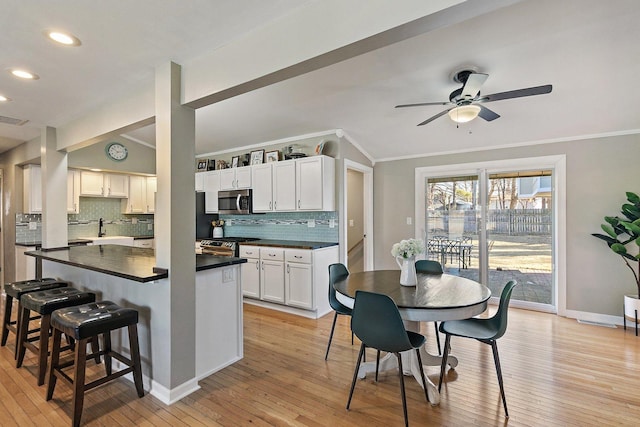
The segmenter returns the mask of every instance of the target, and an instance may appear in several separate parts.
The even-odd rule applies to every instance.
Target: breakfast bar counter
[[[155,267],[155,249],[106,244],[108,245],[76,246],[61,248],[30,251],[24,254],[41,259],[95,271],[143,283],[168,278],[168,270]],[[219,257],[208,255],[196,255],[196,271],[199,271],[244,263],[245,259],[229,257]]]

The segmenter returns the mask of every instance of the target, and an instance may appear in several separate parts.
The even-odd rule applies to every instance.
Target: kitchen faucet
[[[104,223],[103,218],[99,218],[99,228],[98,237],[102,237],[106,235],[106,231],[105,233],[103,230]]]

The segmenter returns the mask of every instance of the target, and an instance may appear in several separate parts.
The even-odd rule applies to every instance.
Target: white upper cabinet
[[[157,177],[146,177],[146,206],[147,204],[146,213],[155,213],[155,205],[157,189]]]
[[[140,213],[138,214],[154,213],[155,209],[155,194],[157,190],[157,177],[131,176],[129,178],[129,198],[123,200],[124,213]]]
[[[76,170],[68,170],[67,181],[67,213],[76,214],[80,213],[79,212],[80,180],[80,172]]]
[[[104,176],[104,186],[105,192],[104,197],[127,198],[129,194],[129,175],[114,174],[110,174],[106,173]]]
[[[267,164],[251,165],[253,182],[252,201],[253,212],[261,213],[262,212],[269,212],[273,211],[272,169],[272,163],[265,163]]]
[[[41,169],[39,165],[28,165],[23,168],[23,213],[42,213],[42,192],[41,173]]]
[[[237,167],[233,168],[223,169],[219,170],[220,176],[220,190],[230,190],[251,188],[252,184],[251,167]]]
[[[335,159],[325,156],[315,156],[296,160],[296,184],[297,210],[310,211],[328,211],[335,210]]]
[[[127,198],[129,193],[129,176],[120,174],[112,174],[89,171],[81,171],[80,176],[80,196],[104,197],[123,198]]]
[[[203,176],[203,189],[205,193],[205,213],[218,213],[218,192],[220,189],[220,171],[210,171],[201,173]]]
[[[296,204],[296,160],[288,160],[290,161],[277,162],[273,164],[273,187],[274,211],[295,211],[297,207]]]
[[[204,172],[199,172],[195,174],[195,191],[198,192],[203,192],[204,190]]]

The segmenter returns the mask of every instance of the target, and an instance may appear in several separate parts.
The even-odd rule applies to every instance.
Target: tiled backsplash
[[[126,215],[121,213],[121,199],[95,197],[80,197],[80,214],[68,214],[68,239],[74,239],[91,236],[98,236],[99,218],[103,218],[107,235],[132,236],[153,236],[153,229],[154,219],[153,215]],[[37,242],[41,241],[42,231],[41,215],[35,214],[16,214],[16,243],[22,243]]]
[[[265,239],[329,242],[338,243],[338,215],[336,211],[330,212],[308,212],[274,213],[247,215],[219,215],[225,221],[224,232],[225,237],[253,237]]]

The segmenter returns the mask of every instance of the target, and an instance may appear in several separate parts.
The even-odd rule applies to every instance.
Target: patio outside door
[[[552,170],[493,172],[484,168],[475,175],[469,174],[454,176],[427,177],[425,184],[425,237],[428,258],[440,261],[447,273],[464,277],[484,283],[491,289],[493,297],[499,297],[502,287],[510,280],[516,280],[520,285],[514,291],[512,299],[521,301],[532,308],[551,310],[554,306],[553,260]]]

